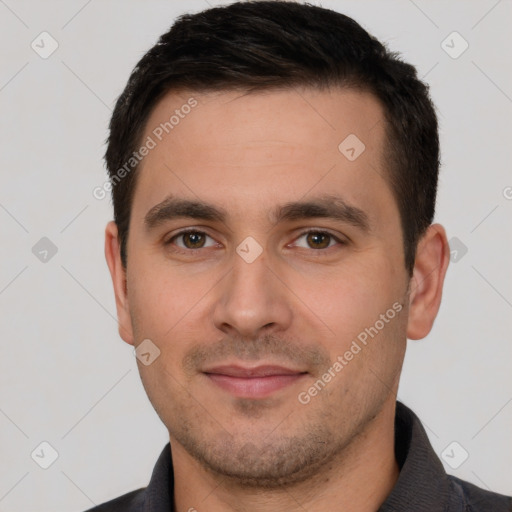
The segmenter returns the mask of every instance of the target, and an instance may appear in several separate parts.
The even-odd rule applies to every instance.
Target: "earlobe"
[[[133,345],[134,343],[128,299],[127,290],[126,270],[122,264],[120,254],[120,244],[117,226],[114,221],[110,221],[107,225],[105,231],[105,256],[111,276],[114,289],[118,321],[118,327],[119,333],[122,339],[129,344]]]
[[[411,339],[421,339],[428,335],[432,327],[440,306],[444,281],[449,262],[449,246],[444,228],[438,224],[432,224],[427,230],[419,242],[417,247],[415,264],[411,281],[411,289],[409,297],[409,315],[407,331],[407,337]]]

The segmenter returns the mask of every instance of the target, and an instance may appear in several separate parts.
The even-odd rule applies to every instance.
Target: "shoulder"
[[[464,507],[462,510],[469,512],[512,512],[512,497],[486,490],[479,487],[469,482],[460,479],[452,475],[448,476],[456,492],[460,505]]]
[[[160,455],[155,466],[150,480],[148,486],[130,492],[112,500],[89,509],[85,512],[141,512],[148,509],[149,503],[158,510],[172,510],[172,490],[174,485],[172,465],[172,459],[170,447],[170,443],[167,443]]]
[[[143,506],[145,499],[145,487],[128,493],[112,500],[89,509],[85,512],[139,512],[143,510]]]

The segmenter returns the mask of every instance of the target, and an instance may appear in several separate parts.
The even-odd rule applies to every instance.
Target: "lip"
[[[291,385],[305,376],[307,372],[273,365],[264,365],[251,368],[243,367],[235,365],[224,365],[205,370],[203,373],[215,384],[222,389],[237,397],[250,398],[264,398]]]

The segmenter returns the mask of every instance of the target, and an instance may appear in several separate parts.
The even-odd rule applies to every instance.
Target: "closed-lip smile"
[[[211,381],[224,390],[237,397],[248,398],[264,398],[277,391],[287,387],[303,377],[307,372],[276,365],[267,364],[254,367],[250,367],[235,365],[220,365],[203,370],[203,372]]]

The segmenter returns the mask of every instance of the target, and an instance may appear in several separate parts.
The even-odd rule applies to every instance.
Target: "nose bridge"
[[[285,328],[291,319],[290,305],[287,301],[284,284],[275,276],[276,270],[266,253],[262,248],[258,250],[253,241],[248,240],[241,243],[233,257],[232,270],[223,285],[215,307],[214,320],[217,327],[222,330],[235,329],[240,335],[250,337],[258,335],[258,331],[271,325],[276,328]]]

